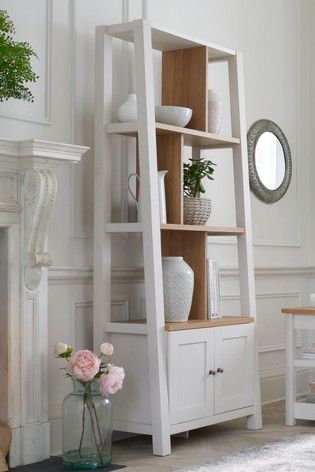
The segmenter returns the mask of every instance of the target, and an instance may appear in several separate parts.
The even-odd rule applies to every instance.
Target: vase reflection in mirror
[[[136,215],[137,215],[135,219],[138,223],[142,222],[142,208],[141,199],[142,201],[141,191],[140,178],[138,174],[134,173],[129,175],[127,182],[128,191],[134,204],[136,208]],[[158,194],[159,202],[160,224],[166,224],[167,222],[166,198],[165,193],[165,177],[168,171],[166,170],[162,170],[157,172],[158,180]],[[131,188],[131,184],[130,180],[134,177],[138,184],[138,195],[136,196],[134,192]]]

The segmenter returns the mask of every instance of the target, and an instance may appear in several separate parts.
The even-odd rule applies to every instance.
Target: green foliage
[[[38,77],[33,71],[31,65],[31,57],[38,57],[31,47],[29,43],[25,42],[17,42],[13,40],[12,36],[15,32],[14,24],[5,10],[0,10],[0,102],[5,101],[11,98],[33,102],[34,97],[29,89],[24,84],[28,82],[36,82]]]
[[[200,193],[205,193],[205,189],[202,183],[203,178],[207,178],[210,180],[214,180],[212,176],[214,170],[213,166],[217,165],[209,160],[201,159],[197,160],[189,159],[190,163],[184,165],[184,192],[186,196],[192,197],[196,197]]]
[[[70,358],[73,351],[73,349],[69,344],[67,351],[66,351],[58,356],[60,358],[64,358],[68,360]]]

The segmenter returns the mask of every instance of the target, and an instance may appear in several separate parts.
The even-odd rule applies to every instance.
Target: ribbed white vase
[[[183,259],[183,257],[163,257],[162,260],[164,297],[164,303],[165,321],[170,322],[184,322],[188,320],[191,307],[194,285],[194,273],[188,264]]]
[[[219,134],[221,126],[222,118],[222,111],[223,105],[221,99],[215,91],[210,89],[208,92],[208,133]]]

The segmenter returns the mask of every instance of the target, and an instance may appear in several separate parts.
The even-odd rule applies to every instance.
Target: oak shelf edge
[[[290,307],[286,308],[283,308],[281,311],[282,314],[285,314],[290,315],[288,314],[297,315],[315,315],[315,307]]]
[[[184,144],[189,146],[212,147],[230,147],[240,143],[240,138],[223,136],[188,128],[184,128],[162,123],[156,123],[156,134],[182,134],[184,137]],[[109,123],[106,127],[106,132],[110,134],[125,135],[123,136],[137,137],[138,131],[138,126],[137,122],[126,122],[124,123]]]
[[[203,232],[209,235],[219,236],[220,235],[224,236],[228,235],[232,236],[244,234],[245,232],[244,227],[219,227],[215,226],[197,225],[191,225],[169,224],[161,224],[161,231],[184,231]]]

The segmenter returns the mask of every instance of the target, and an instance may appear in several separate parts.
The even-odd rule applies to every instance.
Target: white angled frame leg
[[[245,97],[242,54],[237,52],[235,57],[229,58],[229,78],[231,111],[232,133],[233,136],[240,136],[241,143],[233,148],[234,178],[236,215],[237,225],[245,227],[245,233],[238,237],[238,250],[240,281],[241,305],[241,313],[249,314],[257,320],[256,309],[254,268],[253,257],[252,230],[251,216],[247,148],[247,135],[245,105]],[[255,335],[255,343],[254,376],[255,380],[254,391],[254,413],[247,418],[247,428],[255,430],[262,429],[261,399],[258,354],[256,334]]]
[[[294,314],[286,315],[286,425],[290,426],[294,426],[296,423],[294,415],[294,406],[296,399],[296,372],[294,363],[295,359],[296,341],[296,332],[294,326],[294,316]]]
[[[166,370],[165,354],[163,333],[165,323],[163,306],[164,306],[163,294],[159,211],[156,201],[158,201],[156,144],[154,106],[153,70],[151,30],[149,22],[145,20],[135,20],[134,25],[135,65],[137,102],[138,110],[138,126],[139,158],[142,192],[148,197],[143,200],[143,251],[144,255],[146,304],[150,308],[147,316],[148,334],[147,334],[150,381],[153,451],[155,455],[165,456],[171,453],[170,432]]]

